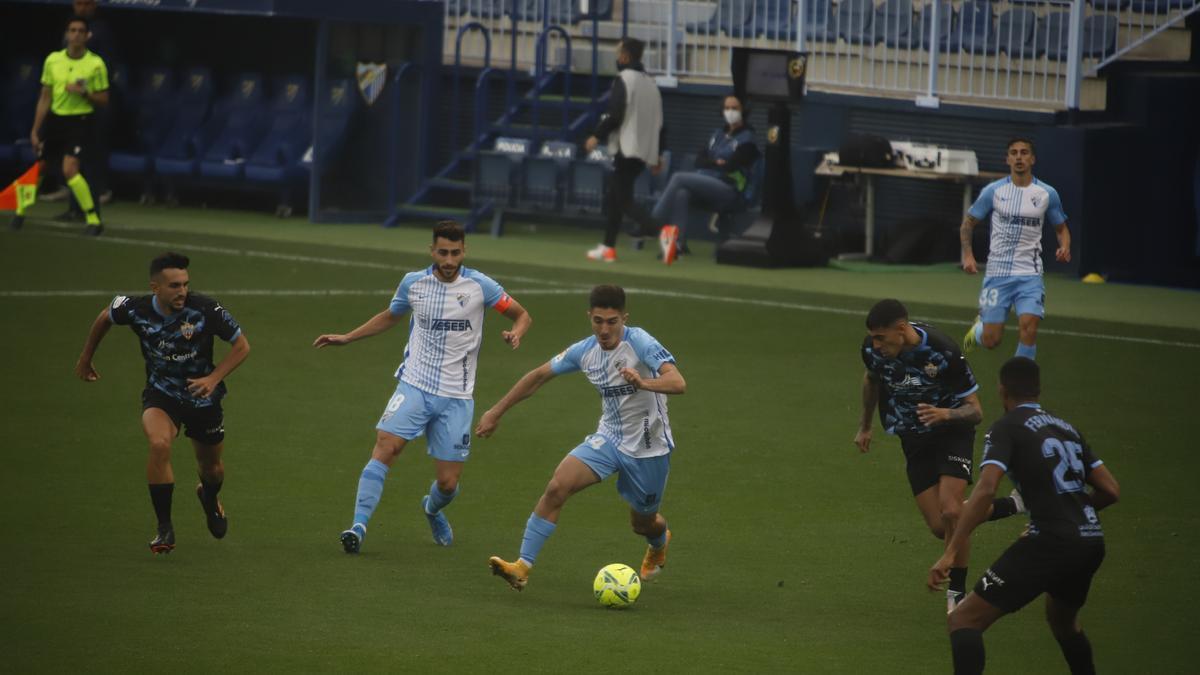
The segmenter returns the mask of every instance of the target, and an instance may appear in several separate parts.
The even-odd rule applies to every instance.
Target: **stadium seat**
[[[157,152],[172,127],[174,108],[174,80],[170,68],[149,68],[142,73],[137,87],[130,90],[127,116],[136,126],[136,133],[123,148],[119,146],[110,153],[109,168],[114,172],[147,176],[153,171],[153,155]]]
[[[1036,52],[1034,41],[1035,30],[1037,25],[1037,16],[1033,10],[1014,8],[1003,13],[999,18],[997,34],[998,49],[1003,52],[1011,58],[1033,58]]]
[[[804,30],[806,40],[822,42],[837,42],[837,33],[832,0],[806,0],[804,7],[805,15],[805,23]]]
[[[1132,11],[1143,13],[1162,15],[1174,10],[1191,5],[1191,0],[1132,0],[1129,6]]]
[[[793,0],[755,0],[755,14],[754,27],[756,36],[764,36],[769,39],[795,42],[797,35],[797,27]]]
[[[873,28],[873,20],[875,11],[873,0],[842,0],[838,7],[837,24],[838,35],[847,42],[853,44],[873,44],[875,40],[875,34]]]
[[[247,159],[244,169],[246,179],[253,183],[273,187],[279,191],[277,215],[286,216],[291,213],[291,192],[302,185],[305,171],[301,163],[304,153],[311,144],[312,132],[309,110],[308,87],[306,80],[299,76],[281,78],[276,87],[276,93],[271,105],[269,126],[262,141]]]
[[[875,34],[874,39],[876,43],[883,42],[888,48],[908,48],[914,45],[919,23],[913,13],[912,0],[886,0],[884,4],[876,9],[873,21]]]
[[[323,98],[318,101],[317,121],[312,149],[302,161],[302,165],[307,165],[311,168],[314,161],[321,166],[326,166],[341,150],[351,123],[358,108],[360,98],[357,94],[356,86],[350,79],[332,80],[326,87]]]
[[[957,18],[954,12],[952,4],[947,0],[941,0],[937,6],[938,27],[937,36],[940,52],[951,52],[958,51],[959,46]],[[932,3],[926,5],[921,13],[921,44],[923,49],[927,50],[931,48],[932,32]]]
[[[733,38],[751,37],[753,33],[752,23],[754,16],[754,6],[752,0],[719,0],[709,20],[697,23],[690,23],[685,26],[685,30],[689,33],[708,35],[715,35],[722,32]]]
[[[177,87],[173,110],[173,122],[154,154],[153,167],[155,173],[166,177],[189,176],[194,175],[199,160],[200,142],[198,135],[211,110],[213,85],[211,72],[206,68],[198,67],[187,71],[181,86]]]
[[[507,14],[511,14],[509,8],[513,0],[466,0],[468,13],[473,17],[483,19],[497,19],[501,18]]]
[[[734,222],[738,216],[758,209],[761,202],[762,187],[765,179],[765,169],[766,161],[765,156],[760,156],[752,168],[750,178],[742,195],[742,199],[732,208],[715,214],[716,218],[717,230],[722,237],[726,237],[734,231]]]
[[[581,11],[581,18],[590,19],[594,17],[599,20],[611,20],[613,14],[614,0],[586,0],[587,4],[587,12]],[[582,6],[582,0],[579,5]]]
[[[262,138],[267,119],[263,79],[260,74],[246,73],[235,78],[231,93],[218,102],[212,122],[206,130],[207,142],[199,164],[199,174],[207,178],[228,179],[241,179],[244,175],[244,164]]]
[[[505,14],[518,21],[542,21],[542,13],[543,1],[547,2],[546,7],[546,13],[549,25],[560,25],[577,24],[581,16],[578,7],[577,0],[504,0],[503,10]]]
[[[494,142],[493,151],[479,151],[475,165],[472,194],[473,204],[491,200],[497,208],[511,207],[515,205],[515,179],[525,158],[532,147],[532,141],[524,138],[500,137]]]
[[[599,149],[585,158],[575,160],[570,164],[566,200],[566,207],[582,213],[599,214],[603,212],[606,182],[612,169],[611,159],[605,151]]]
[[[1081,40],[1081,57],[1086,58],[1092,58],[1101,59],[1115,52],[1118,23],[1118,17],[1111,15],[1093,15],[1085,18]]]
[[[976,54],[994,55],[997,51],[997,40],[992,8],[989,0],[965,0],[959,9],[957,30],[961,50]]]
[[[576,152],[576,144],[558,141],[548,141],[543,144],[537,156],[529,157],[524,160],[520,173],[521,188],[519,198],[519,205],[523,208],[545,211],[560,211],[562,204],[563,184],[565,180],[569,164],[574,160]]]
[[[1038,27],[1038,32],[1035,38],[1038,56],[1045,54],[1050,60],[1063,61],[1067,59],[1068,55],[1070,12],[1058,12],[1047,15]],[[1085,58],[1100,58],[1115,51],[1117,24],[1117,17],[1110,15],[1094,15],[1085,18],[1081,40],[1081,55]]]
[[[1113,11],[1122,11],[1130,7],[1131,0],[1089,0],[1089,4],[1098,10]]]
[[[33,60],[16,60],[5,71],[6,80],[2,89],[4,98],[3,107],[0,111],[0,168],[6,167],[12,170],[31,164],[35,160],[30,142],[30,128],[33,121],[37,102],[41,90],[39,65]]]

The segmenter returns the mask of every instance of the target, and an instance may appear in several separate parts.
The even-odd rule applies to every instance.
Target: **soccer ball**
[[[604,606],[612,608],[624,608],[634,604],[641,592],[641,579],[635,570],[624,564],[615,563],[604,566],[596,575],[593,586],[596,599]]]

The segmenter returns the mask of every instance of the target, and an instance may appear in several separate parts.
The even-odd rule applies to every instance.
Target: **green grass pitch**
[[[310,348],[316,334],[349,330],[383,307],[403,273],[428,264],[426,227],[318,226],[229,212],[113,206],[106,237],[92,241],[33,217],[22,232],[0,231],[0,282],[3,487],[0,491],[0,651],[6,672],[266,671],[931,673],[951,670],[942,595],[926,592],[922,582],[940,547],[925,529],[908,491],[899,444],[876,429],[875,450],[862,456],[851,443],[859,410],[863,316],[874,299],[893,295],[956,336],[973,316],[979,281],[946,268],[868,274],[836,269],[763,271],[715,266],[706,246],[670,269],[623,245],[616,265],[598,266],[582,259],[594,232],[518,225],[503,239],[469,236],[467,262],[496,278],[533,313],[535,326],[515,353],[500,341],[504,318],[489,315],[476,387],[477,416],[525,372],[587,334],[586,288],[614,281],[629,288],[631,323],[648,329],[675,353],[690,390],[669,403],[678,446],[663,507],[675,536],[665,571],[629,611],[604,610],[591,598],[591,577],[606,563],[638,564],[644,549],[611,480],[577,495],[568,505],[524,593],[515,593],[487,572],[488,555],[515,556],[527,517],[557,462],[595,426],[600,406],[582,376],[560,377],[507,415],[495,437],[475,440],[459,498],[447,511],[457,538],[448,550],[433,544],[418,505],[433,475],[422,441],[413,442],[393,468],[361,556],[345,556],[336,538],[351,518],[354,492],[406,338],[402,329],[339,350]],[[1103,672],[1195,672],[1199,550],[1195,488],[1200,368],[1200,294],[1165,289],[1086,285],[1058,277],[1048,279],[1048,320],[1039,343],[1046,405],[1081,428],[1123,486],[1123,501],[1102,514],[1109,552],[1082,617]],[[185,439],[175,444],[177,550],[157,559],[145,547],[155,528],[144,479],[145,445],[138,422],[144,368],[129,329],[115,327],[96,356],[101,381],[84,385],[71,371],[93,317],[116,292],[145,292],[147,261],[166,247],[191,255],[193,289],[220,298],[242,324],[254,351],[228,382],[225,501],[231,532],[222,542],[209,537],[193,494],[194,462]],[[1038,602],[987,632],[989,672],[1065,673]],[[1011,325],[1000,350],[971,356],[989,425],[1000,414],[994,379],[1016,338]],[[1024,526],[1017,518],[981,526],[974,539],[971,583]]]

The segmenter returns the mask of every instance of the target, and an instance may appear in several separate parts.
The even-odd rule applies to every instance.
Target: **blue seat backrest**
[[[319,101],[318,112],[319,116],[314,141],[314,160],[323,163],[340,149],[347,134],[351,122],[358,108],[359,97],[355,85],[349,79],[338,79],[328,83]]]
[[[548,141],[543,143],[538,155],[540,157],[544,157],[553,159],[564,165],[572,161],[576,158],[577,148],[576,144],[560,141]]]
[[[744,204],[746,208],[751,208],[757,204],[759,200],[765,176],[765,168],[766,160],[764,155],[760,155],[751,169],[751,174],[746,188],[742,194]]]
[[[282,78],[275,84],[275,94],[272,100],[269,129],[261,142],[250,156],[249,161],[255,164],[286,164],[299,160],[307,148],[311,137],[311,129],[307,93],[308,89],[306,80],[298,75]]]
[[[262,75],[247,73],[235,77],[230,91],[218,104],[219,109],[207,134],[210,146],[205,155],[208,160],[219,160],[249,156],[259,139],[266,118],[265,95]]]
[[[1003,13],[999,18],[997,39],[999,44],[999,49],[1010,56],[1033,56],[1033,38],[1037,24],[1037,16],[1033,10],[1014,8]]]
[[[208,116],[212,102],[213,85],[211,72],[207,68],[197,67],[186,72],[181,83],[176,89],[173,122],[158,153],[165,157],[183,157],[192,155],[194,137]]]
[[[40,79],[40,67],[35,61],[18,61],[12,63],[6,70],[6,80],[3,92],[4,100],[3,104],[4,108],[3,117],[0,121],[0,142],[8,143],[16,139],[28,139],[31,124],[41,88]]]
[[[131,103],[136,106],[136,114],[139,142],[144,150],[149,150],[157,146],[170,130],[173,122],[173,113],[175,109],[175,100],[174,78],[171,69],[159,67],[144,70],[139,80],[139,84],[131,96]]]
[[[883,41],[890,37],[906,36],[916,31],[917,19],[913,16],[912,0],[888,0],[877,9],[874,19],[874,30],[877,41]]]
[[[842,0],[838,8],[837,28],[840,36],[847,41],[856,43],[869,42],[873,39],[873,28],[874,6],[872,0]]]

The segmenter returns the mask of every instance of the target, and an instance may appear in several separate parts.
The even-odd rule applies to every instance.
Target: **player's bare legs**
[[[226,516],[218,495],[223,484],[224,468],[222,459],[223,449],[223,442],[211,445],[192,440],[196,456],[200,481],[196,488],[196,493],[205,514],[207,527],[214,538],[220,539],[226,535],[228,525]]]
[[[1035,314],[1023,314],[1018,316],[1019,324],[1019,339],[1022,344],[1028,347],[1032,347],[1036,345],[1037,334],[1040,323],[1041,317]]]
[[[157,554],[168,553],[174,549],[175,543],[171,514],[174,479],[170,460],[171,446],[179,430],[164,410],[157,408],[146,408],[142,415],[142,425],[149,447],[146,472],[150,495],[157,519],[157,535],[149,544],[151,551]]]
[[[992,349],[1000,344],[1003,336],[1004,328],[1004,323],[984,323],[980,344],[988,349]]]
[[[346,553],[358,553],[365,537],[368,522],[381,498],[384,482],[391,465],[403,450],[407,442],[404,438],[378,429],[376,441],[372,449],[371,456],[360,477],[356,499],[356,505],[353,526],[341,533],[340,540]]]
[[[535,515],[555,524],[563,507],[570,496],[600,481],[594,472],[578,458],[568,455],[559,464],[534,510]]]
[[[1062,651],[1072,674],[1095,673],[1091,644],[1078,621],[1079,608],[1066,604],[1047,594],[1046,599],[1046,618],[1052,632]]]
[[[554,531],[560,513],[567,500],[576,493],[600,481],[597,476],[584,462],[569,454],[560,463],[552,476],[528,521],[521,549],[521,557],[515,562],[508,562],[496,556],[490,558],[489,563],[492,573],[505,579],[514,590],[523,590],[527,582],[529,573],[541,547]]]
[[[919,493],[915,498],[918,507],[928,527],[935,537],[949,541],[960,516],[967,482],[963,479],[942,474],[939,479],[939,483]],[[967,570],[969,559],[969,542],[955,551],[947,597],[948,611],[965,595]]]
[[[985,657],[982,633],[1006,613],[974,593],[970,593],[947,616],[947,627],[951,643],[955,675],[980,673],[984,672]]]
[[[643,581],[649,581],[657,577],[665,565],[668,546],[671,536],[666,520],[660,513],[646,514],[631,510],[631,522],[634,532],[650,540],[661,540],[661,546],[654,546],[648,545],[640,570],[640,575]]]

